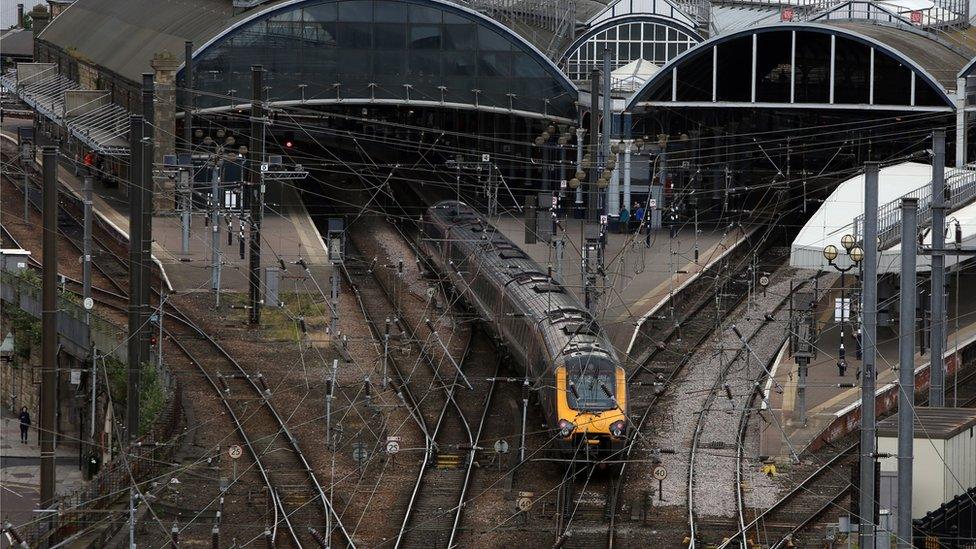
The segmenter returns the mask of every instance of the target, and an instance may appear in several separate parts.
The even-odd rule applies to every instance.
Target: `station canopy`
[[[251,65],[263,65],[271,104],[292,102],[310,104],[383,104],[433,106],[514,113],[529,117],[574,119],[578,92],[570,80],[541,52],[509,28],[473,10],[442,0],[289,0],[271,3],[236,15],[227,0],[168,1],[146,0],[78,0],[44,30],[40,38],[137,83],[155,53],[165,50],[180,56],[186,40],[194,42],[194,83],[197,109],[227,110],[246,104],[251,95]]]
[[[782,23],[746,29],[706,41],[670,62],[629,99],[628,108],[635,109],[657,106],[678,107],[751,107],[917,111],[952,111],[954,104],[950,92],[954,91],[956,73],[969,61],[965,56],[921,31],[863,21],[830,21],[823,23]]]

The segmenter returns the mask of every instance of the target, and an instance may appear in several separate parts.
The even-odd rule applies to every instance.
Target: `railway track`
[[[785,547],[788,542],[796,540],[797,534],[826,512],[837,505],[841,500],[853,487],[849,480],[849,475],[836,471],[851,465],[856,461],[858,444],[856,443],[839,450],[834,456],[817,466],[791,490],[772,505],[757,515],[719,547],[736,547],[744,540],[759,543],[763,540],[769,541],[763,544],[772,547]]]
[[[758,323],[746,317],[741,329],[748,333],[743,335],[735,325],[725,329],[719,336],[721,348],[710,358],[700,357],[703,363],[718,358],[718,367],[700,412],[697,416],[692,434],[688,464],[687,491],[687,504],[690,547],[695,547],[705,537],[700,523],[702,515],[716,515],[715,503],[730,496],[737,502],[736,509],[740,528],[744,525],[744,494],[742,490],[746,457],[747,436],[753,401],[761,395],[761,385],[772,366],[785,339],[785,334],[781,327],[786,320],[781,315],[783,307],[792,298],[791,273],[781,269],[773,273],[774,280],[767,291],[775,296],[772,311],[756,311],[763,316]],[[761,357],[752,349],[757,345],[766,356]],[[731,359],[725,356],[726,351],[734,351]],[[729,469],[734,473],[725,478]]]
[[[416,422],[426,436],[425,454],[405,508],[395,547],[454,547],[461,526],[465,500],[475,464],[475,455],[491,402],[499,363],[492,356],[492,342],[474,326],[462,329],[466,336],[459,360],[453,358],[451,338],[441,339],[436,327],[456,329],[457,325],[444,327],[441,318],[429,320],[436,312],[432,298],[424,300],[408,289],[409,283],[394,276],[386,277],[364,266],[376,264],[368,256],[375,258],[385,251],[371,246],[378,235],[375,225],[367,236],[352,226],[348,232],[352,245],[352,253],[346,256],[359,256],[359,267],[345,272],[377,341],[383,341],[386,318],[395,318],[401,329],[400,338],[415,343],[419,353],[418,361],[426,364],[426,369],[415,363],[410,371],[395,359],[388,361],[397,378],[394,387],[411,409]],[[401,241],[401,246],[409,244],[408,236],[387,226],[387,237],[393,236]],[[412,296],[397,309],[397,297]],[[371,247],[365,256],[358,246]],[[411,246],[408,251],[418,257],[417,250]],[[443,350],[439,357],[431,349]]]
[[[165,304],[165,318],[170,320],[166,333],[173,344],[192,362],[220,399],[267,489],[275,511],[274,532],[281,522],[287,530],[286,538],[298,548],[307,544],[320,545],[324,538],[318,529],[324,527],[327,537],[345,547],[356,546],[328,499],[311,466],[284,420],[272,404],[270,391],[259,373],[251,374],[211,336],[205,332],[170,302]],[[93,296],[101,305],[125,313],[128,296],[127,284],[121,281],[127,276],[127,263],[97,231],[92,233],[93,247],[93,266],[117,291],[99,290],[100,296],[93,290]],[[59,233],[81,252],[80,240],[77,232],[82,226],[78,217],[69,210],[69,200],[62,200],[59,216]],[[260,404],[255,411],[240,408],[252,402]],[[25,197],[38,207],[29,190]],[[5,237],[15,241],[9,231],[4,230]],[[63,198],[72,196],[62,192]]]

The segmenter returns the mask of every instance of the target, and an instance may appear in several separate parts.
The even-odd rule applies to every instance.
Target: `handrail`
[[[915,198],[919,200],[918,218],[919,226],[923,227],[932,222],[931,195],[932,181],[878,207],[879,249],[884,249],[900,242],[901,222],[901,202],[903,198]],[[946,190],[945,205],[948,211],[960,208],[976,200],[976,164],[970,164],[963,168],[947,168],[945,174],[945,186]],[[863,239],[863,231],[864,213],[855,217],[853,230],[855,238],[860,243]]]

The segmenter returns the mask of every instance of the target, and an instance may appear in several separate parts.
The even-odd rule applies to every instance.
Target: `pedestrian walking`
[[[623,206],[619,214],[619,227],[618,232],[623,233],[629,232],[630,213],[626,206]]]
[[[86,168],[86,175],[92,175],[92,171],[94,166],[94,156],[91,151],[84,155],[83,161]]]
[[[74,156],[73,168],[73,172],[76,177],[81,176],[81,169],[82,161],[81,157],[80,152],[76,152]]]
[[[637,231],[640,231],[642,222],[644,218],[645,212],[644,207],[637,203],[634,208],[634,219],[636,223],[637,227]]]
[[[19,415],[20,426],[21,440],[23,444],[27,443],[29,429],[31,424],[31,418],[29,413],[26,407],[22,407],[22,409]]]

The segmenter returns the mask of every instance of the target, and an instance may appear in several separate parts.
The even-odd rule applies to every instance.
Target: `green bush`
[[[165,403],[165,395],[154,365],[150,363],[143,363],[141,369],[140,406],[140,434],[148,432],[153,422],[162,409]],[[116,410],[125,411],[127,404],[128,371],[126,364],[109,356],[104,362],[109,382],[110,395]]]

